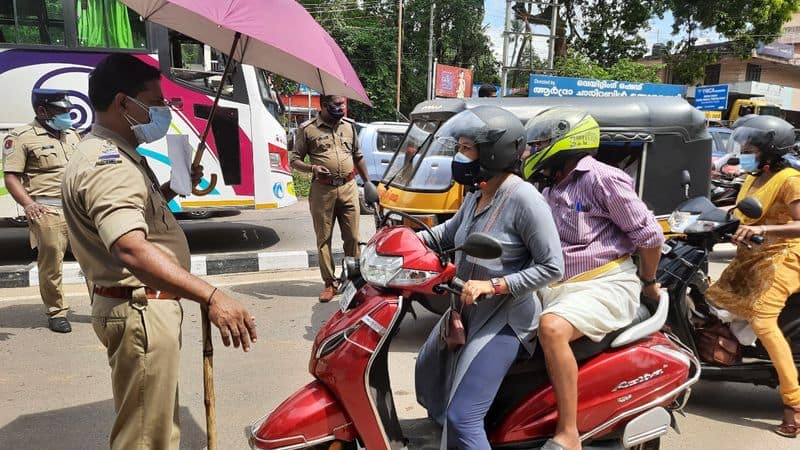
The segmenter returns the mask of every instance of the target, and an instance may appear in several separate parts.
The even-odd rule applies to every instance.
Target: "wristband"
[[[208,297],[207,302],[207,307],[209,307],[211,306],[214,294],[217,292],[218,288],[215,287],[211,293]]]
[[[657,283],[657,279],[656,278],[650,279],[645,279],[641,277],[639,277],[639,278],[642,283],[643,287],[648,287]]]

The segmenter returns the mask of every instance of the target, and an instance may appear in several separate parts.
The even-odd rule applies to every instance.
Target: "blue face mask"
[[[467,186],[472,186],[476,184],[480,170],[480,164],[479,160],[470,160],[467,156],[460,152],[457,152],[454,156],[451,165],[451,171],[453,180],[460,184]]]
[[[166,106],[147,106],[134,98],[128,97],[129,99],[142,108],[148,111],[150,122],[142,124],[138,122],[129,115],[125,115],[126,120],[131,124],[131,128],[140,144],[153,142],[165,137],[169,129],[171,122],[171,110]]]
[[[758,170],[758,162],[756,158],[755,154],[741,154],[739,158],[741,170],[748,172],[752,172]]]
[[[68,112],[55,115],[52,119],[45,121],[46,125],[52,129],[62,131],[71,128],[73,124],[73,121],[70,113]]]

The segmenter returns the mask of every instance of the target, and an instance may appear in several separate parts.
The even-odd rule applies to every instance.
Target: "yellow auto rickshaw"
[[[710,182],[712,137],[706,130],[704,114],[678,97],[627,97],[605,98],[570,97],[538,98],[510,98],[438,99],[419,103],[410,116],[410,123],[400,147],[395,152],[379,185],[380,207],[407,212],[431,226],[444,221],[456,212],[464,196],[463,187],[452,181],[450,168],[453,151],[433,143],[432,137],[441,124],[457,113],[480,105],[491,104],[508,109],[524,123],[545,109],[555,106],[570,106],[587,110],[601,126],[601,143],[597,156],[599,160],[620,168],[633,177],[638,194],[657,216],[666,217],[676,205],[689,196],[708,195]],[[684,170],[689,172],[692,182],[688,187],[683,186]],[[662,219],[665,232],[669,229]]]

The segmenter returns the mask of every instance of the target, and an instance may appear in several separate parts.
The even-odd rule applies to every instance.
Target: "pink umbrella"
[[[245,64],[256,66],[309,86],[324,94],[336,94],[371,104],[369,99],[355,71],[346,56],[330,36],[299,3],[293,0],[121,0],[145,19],[177,31],[220,50],[229,49],[239,33],[241,38],[233,53],[233,58]]]

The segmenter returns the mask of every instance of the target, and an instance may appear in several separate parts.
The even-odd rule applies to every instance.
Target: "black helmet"
[[[795,135],[793,126],[781,118],[773,116],[750,114],[736,120],[732,127],[734,131],[728,141],[727,153],[736,154],[740,153],[740,148],[747,144],[757,147],[762,152],[764,161],[778,159],[794,149],[795,141]]]
[[[518,166],[520,157],[525,145],[525,131],[520,119],[510,112],[500,107],[489,105],[482,105],[461,112],[448,119],[435,134],[433,145],[440,145],[455,153],[459,138],[467,138],[473,141],[478,150],[480,166],[483,170],[492,175],[504,172],[513,172]]]
[[[34,109],[40,106],[52,106],[67,110],[73,106],[67,97],[68,95],[67,91],[51,89],[40,89],[32,89],[31,101]]]

